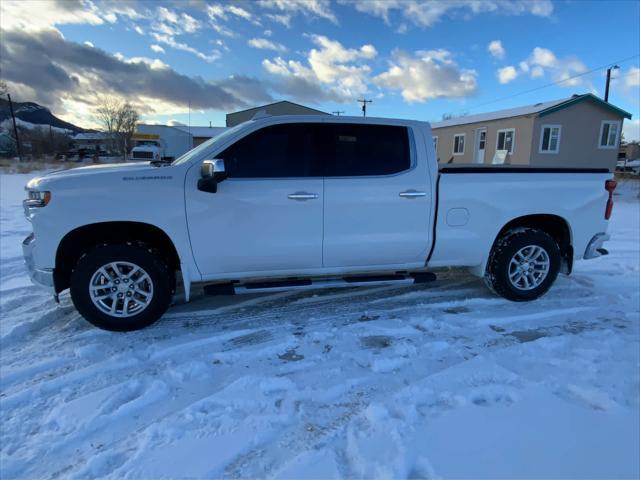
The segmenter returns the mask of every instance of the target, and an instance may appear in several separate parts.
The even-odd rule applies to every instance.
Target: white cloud
[[[115,23],[119,16],[130,18],[138,18],[142,15],[123,3],[114,2],[105,4],[99,7],[91,1],[83,1],[79,2],[63,1],[53,2],[45,0],[1,0],[0,5],[0,19],[2,30],[9,30],[38,31],[65,24],[79,24],[100,25],[106,23]]]
[[[542,67],[538,66],[533,66],[535,67],[531,68],[531,78],[540,78],[544,77],[544,70]]]
[[[225,4],[215,3],[207,5],[206,10],[209,17],[214,23],[220,20],[229,20],[229,14],[245,20],[255,24],[260,25],[260,23],[249,10],[233,4]]]
[[[312,17],[320,17],[331,21],[334,23],[338,23],[337,19],[331,8],[329,0],[258,0],[258,4],[264,8],[278,10],[289,16],[287,22],[290,21],[290,17],[297,14],[301,14]],[[270,17],[274,20],[277,19]]]
[[[201,26],[200,22],[186,13],[182,13],[181,18],[181,22],[185,33],[192,33],[198,30]]]
[[[229,12],[236,16],[237,16],[249,21],[253,21],[253,17],[251,13],[248,11],[240,7],[233,5],[229,5],[227,8]]]
[[[153,29],[168,35],[177,35],[187,33],[193,33],[202,28],[201,22],[184,12],[180,13],[170,10],[165,7],[157,7],[157,16],[159,20],[156,24],[152,25]]]
[[[503,59],[506,55],[506,51],[502,45],[501,40],[494,40],[489,43],[487,48],[491,55],[495,58],[499,59]]]
[[[516,68],[512,66],[507,66],[497,70],[498,79],[501,84],[506,84],[517,78],[518,74]]]
[[[272,30],[268,29],[267,29],[263,31],[263,35],[264,35],[268,37],[272,36]]]
[[[137,25],[133,27],[135,28],[134,29],[138,34],[143,35],[145,34],[144,30],[139,26]]]
[[[559,82],[558,85],[565,87],[574,87],[580,85],[584,85],[594,90],[590,82],[580,75],[587,72],[587,66],[575,56],[570,56],[562,58],[558,58],[556,54],[549,49],[541,47],[535,47],[527,59],[520,62],[519,65],[520,73],[528,73],[531,78],[543,78],[548,71],[554,82]]]
[[[234,5],[225,5],[217,3],[207,5],[206,10],[212,28],[221,35],[229,37],[235,37],[235,33],[223,23],[229,20],[230,15],[240,18],[260,26],[260,21],[254,17],[252,13],[245,9]]]
[[[178,50],[188,52],[209,63],[216,61],[221,57],[221,52],[215,49],[208,53],[199,50],[178,39],[179,36],[196,32],[203,28],[203,24],[198,20],[186,13],[174,11],[162,6],[155,10],[156,14],[150,26],[152,30],[150,34],[153,39],[157,42]],[[155,48],[151,47],[155,52],[164,53],[156,49],[161,47],[157,44]],[[212,6],[209,8],[216,8]]]
[[[539,47],[535,47],[532,52],[529,58],[529,62],[534,65],[538,65],[542,67],[552,67],[556,65],[558,60],[555,55],[551,50],[544,48]]]
[[[624,77],[625,86],[630,87],[640,87],[640,68],[636,67],[631,67],[627,73]]]
[[[288,28],[290,29],[292,16],[291,15],[283,14],[266,14],[266,17],[277,23],[279,23],[283,25]]]
[[[625,119],[623,125],[623,130],[624,138],[626,142],[636,141],[640,141],[640,119],[633,119],[631,120]]]
[[[275,75],[286,76],[290,75],[301,76],[311,76],[299,62],[291,61],[287,62],[280,57],[277,57],[272,60],[266,59],[263,60],[262,64],[266,71]]]
[[[447,97],[462,97],[474,94],[477,86],[476,78],[477,74],[472,70],[460,69],[447,50],[432,50],[430,51],[419,51],[413,56],[401,51],[394,52],[394,58],[388,70],[374,78],[374,83],[388,88],[400,90],[403,97],[408,103],[423,102],[429,99]]]
[[[158,42],[169,46],[175,49],[180,50],[194,54],[199,58],[209,63],[211,63],[217,60],[221,57],[220,51],[214,49],[209,53],[202,52],[193,47],[192,47],[185,43],[177,41],[174,37],[170,35],[160,34],[153,32],[152,37]]]
[[[253,48],[271,50],[278,52],[286,52],[287,48],[283,45],[279,43],[263,38],[252,38],[246,43]]]
[[[553,3],[549,0],[437,0],[433,1],[417,0],[367,0],[361,1],[341,0],[341,3],[354,6],[357,10],[383,19],[386,23],[390,25],[392,15],[398,13],[405,19],[421,27],[429,27],[440,21],[444,16],[459,16],[466,17],[486,13],[490,13],[506,15],[531,15],[543,17],[549,17],[553,12]]]
[[[84,44],[85,45],[90,47],[94,47],[94,44],[93,43],[89,41],[85,41]]]
[[[118,52],[114,54],[114,57],[122,62],[132,64],[143,63],[149,66],[153,70],[170,69],[170,66],[158,59],[154,59],[147,57],[136,57],[126,58],[122,53]]]
[[[346,48],[339,42],[320,35],[312,35],[311,39],[318,48],[312,48],[308,53],[307,58],[308,66],[294,60],[286,61],[279,56],[271,60],[267,59],[263,60],[263,66],[267,72],[276,75],[303,79],[312,84],[324,86],[332,92],[335,97],[345,100],[353,98],[366,92],[371,69],[364,61],[374,58],[377,54],[377,50],[371,44],[364,45],[357,49],[353,48]]]
[[[159,7],[157,10],[158,15],[161,21],[164,21],[175,24],[178,22],[178,16],[175,12],[171,11],[164,7]]]
[[[162,53],[164,54],[165,52],[164,47],[163,49],[160,45],[154,44],[153,43],[150,47],[152,51],[156,52],[157,53]]]

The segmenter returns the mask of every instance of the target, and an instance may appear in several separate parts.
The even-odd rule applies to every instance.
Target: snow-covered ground
[[[443,272],[434,284],[410,287],[386,287],[231,297],[200,297],[191,303],[174,306],[159,323],[143,331],[127,334],[106,333],[90,326],[74,310],[66,294],[58,307],[50,297],[31,287],[22,266],[20,242],[30,229],[20,209],[26,175],[0,176],[1,267],[0,478],[215,478],[219,477],[332,478],[638,478],[640,474],[640,329],[640,213],[637,182],[623,184],[614,211],[609,256],[577,264],[573,276],[559,278],[551,292],[536,302],[517,305],[491,295],[477,279],[462,272]]]

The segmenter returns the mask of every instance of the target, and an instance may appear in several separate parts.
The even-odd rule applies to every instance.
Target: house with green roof
[[[624,119],[631,119],[631,114],[591,94],[582,94],[559,100],[475,115],[470,115],[432,123],[433,136],[439,163],[492,164],[519,164],[535,166],[546,166],[615,169]]]

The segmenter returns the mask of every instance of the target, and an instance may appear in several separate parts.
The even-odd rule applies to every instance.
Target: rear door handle
[[[408,190],[399,193],[399,196],[405,198],[411,198],[424,197],[427,195],[426,192],[422,192],[414,190]]]
[[[301,201],[309,200],[318,198],[318,194],[313,193],[301,192],[296,192],[291,194],[290,195],[289,193],[288,198],[292,200]]]

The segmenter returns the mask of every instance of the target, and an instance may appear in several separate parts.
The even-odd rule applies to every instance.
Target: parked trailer
[[[135,145],[131,153],[131,159],[138,161],[163,160],[174,160],[193,148],[225,131],[227,127],[211,127],[185,126],[179,125],[173,126],[140,124],[133,138]]]
[[[131,159],[144,161],[165,159],[172,160],[180,156],[193,148],[193,137],[187,132],[173,126],[140,124],[132,138],[136,143],[131,152]]]

